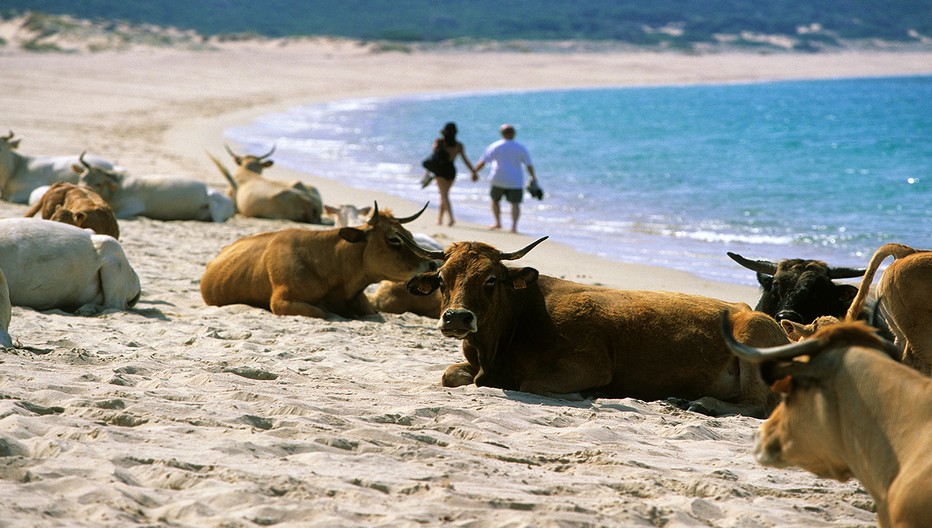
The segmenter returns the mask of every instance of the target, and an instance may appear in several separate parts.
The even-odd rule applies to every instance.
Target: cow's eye
[[[442,278],[438,274],[437,281],[437,286],[438,288],[442,293],[445,289],[445,284]]]
[[[496,282],[496,277],[492,276],[486,280],[486,281],[484,286],[487,288],[491,288],[495,286]]]
[[[402,245],[402,241],[397,237],[389,237],[388,242],[389,245],[398,247]]]

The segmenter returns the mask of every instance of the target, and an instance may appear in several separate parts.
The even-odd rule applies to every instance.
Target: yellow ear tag
[[[513,282],[513,288],[516,289],[525,289],[527,286],[526,282],[522,279],[515,279]]]
[[[418,291],[425,294],[429,294],[431,292],[431,288],[428,284],[424,283],[419,283],[417,287]]]

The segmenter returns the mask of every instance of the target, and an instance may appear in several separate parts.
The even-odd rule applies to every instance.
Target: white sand
[[[663,403],[622,399],[570,402],[486,388],[441,388],[442,369],[460,359],[459,342],[441,337],[432,320],[407,314],[357,321],[279,317],[252,307],[204,307],[197,286],[205,265],[223,246],[246,234],[282,228],[290,224],[237,217],[226,223],[121,221],[122,243],[144,286],[136,309],[86,317],[14,307],[10,332],[21,347],[0,354],[0,526],[431,526],[871,526],[876,522],[871,499],[856,482],[836,483],[800,471],[762,468],[749,455],[758,420],[743,417],[711,418],[675,409]],[[461,53],[372,54],[353,42],[309,41],[287,45],[244,43],[209,52],[161,50],[91,54],[28,54],[0,49],[1,132],[11,128],[24,139],[20,151],[33,154],[93,153],[114,159],[136,173],[176,173],[200,178],[221,188],[224,183],[203,152],[222,154],[223,131],[265,113],[315,101],[424,92],[925,73],[932,71],[931,54],[727,55]],[[619,287],[684,291],[754,304],[755,288],[707,282],[670,270],[605,262],[546,242],[521,261],[548,274]],[[275,167],[268,175],[285,179],[303,176],[318,186],[327,203],[360,203],[360,195],[407,215],[419,205]],[[530,240],[468,224],[437,228],[433,210],[412,226],[445,242],[476,238],[510,251]],[[1,202],[0,217],[20,216],[26,207]]]

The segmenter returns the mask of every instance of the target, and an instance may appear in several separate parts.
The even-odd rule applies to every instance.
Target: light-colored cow
[[[334,227],[353,227],[361,225],[367,221],[372,211],[372,206],[358,207],[351,204],[341,204],[337,206],[324,205],[324,217],[333,221]]]
[[[119,242],[111,236],[94,234],[90,231],[62,223],[32,218],[0,219],[0,267],[5,273],[12,305],[32,308],[37,310],[60,309],[67,311],[98,311],[102,308],[126,309],[134,305],[140,294],[140,283],[137,275],[129,263]]]
[[[128,176],[88,163],[81,157],[81,166],[75,166],[74,170],[80,173],[80,182],[92,188],[113,207],[117,218],[126,219],[141,216],[163,221],[190,220],[222,222],[232,216],[232,201],[217,192],[211,193],[206,184],[195,179],[164,175]]]
[[[72,168],[79,160],[79,156],[30,156],[21,154],[17,151],[21,138],[14,139],[14,134],[11,130],[7,136],[0,137],[0,197],[7,201],[26,204],[31,194],[36,188],[60,181],[75,183],[79,180]],[[97,157],[87,156],[87,161],[106,169],[116,171],[121,170],[109,161]]]
[[[408,282],[409,292],[428,296],[440,287],[441,313],[437,326],[443,335],[461,340],[465,362],[449,366],[441,379],[444,387],[471,384],[542,394],[590,393],[607,397],[632,397],[650,400],[672,398],[688,409],[715,415],[730,414],[765,416],[778,400],[759,379],[755,366],[736,359],[726,348],[720,332],[719,312],[726,311],[742,337],[748,343],[787,344],[787,336],[772,317],[750,309],[749,305],[672,292],[618,290],[576,283],[539,274],[535,268],[509,268],[502,262],[521,258],[543,238],[515,252],[506,253],[479,242],[457,242],[442,251],[427,251],[404,237],[405,244],[424,258],[444,262],[438,270],[413,277]]]
[[[932,375],[932,251],[915,249],[901,244],[886,244],[878,249],[872,257],[855,298],[845,320],[852,320],[863,306],[875,274],[883,260],[892,255],[895,259],[884,272],[876,288],[880,312],[886,320],[898,346],[903,350],[902,361],[926,375]]]
[[[90,187],[63,182],[58,182],[51,186],[39,201],[32,205],[24,216],[32,217],[41,211],[42,218],[60,222],[91,230],[99,234],[105,234],[119,240],[119,227],[112,207]]]
[[[208,264],[201,280],[202,297],[207,305],[245,304],[270,310],[276,315],[300,315],[323,318],[332,313],[344,317],[358,317],[375,313],[364,292],[366,286],[385,279],[402,280],[428,268],[427,264],[405,247],[399,238],[399,233],[410,234],[402,225],[417,218],[427,207],[411,217],[397,219],[387,212],[379,214],[377,205],[367,225],[361,228],[348,227],[324,230],[297,228],[258,234],[240,239],[222,249],[219,255]]]
[[[9,326],[11,321],[12,307],[10,299],[8,283],[1,267],[0,269],[0,348],[8,348],[13,346],[12,339],[9,333]]]
[[[237,165],[236,173],[232,175],[222,163],[209,153],[210,158],[230,184],[231,189],[230,193],[237,211],[245,216],[258,218],[291,220],[299,222],[320,224],[323,210],[323,203],[317,188],[299,181],[286,182],[265,178],[262,174],[263,170],[273,165],[274,161],[266,159],[275,151],[274,146],[267,154],[260,156],[249,155],[239,156],[226,145],[224,146]]]
[[[846,322],[821,329],[809,339],[785,346],[761,349],[738,343],[732,335],[730,322],[723,316],[722,328],[728,348],[745,361],[759,364],[763,379],[784,399],[760,429],[754,448],[755,459],[763,465],[780,468],[798,466],[822,477],[845,481],[855,476],[875,500],[879,525],[883,527],[921,528],[932,526],[932,380],[888,357],[899,353],[893,345],[879,338],[873,329],[860,322]]]

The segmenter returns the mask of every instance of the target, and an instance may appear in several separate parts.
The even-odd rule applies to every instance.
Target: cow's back
[[[99,256],[88,231],[66,224],[31,218],[0,219],[0,267],[6,276],[10,291],[11,305],[29,307],[39,310],[55,308],[75,309],[89,302],[99,301]]]
[[[279,233],[269,232],[250,236],[238,240],[223,248],[216,258],[207,264],[200,286],[202,297],[206,304],[220,306],[231,304],[246,304],[257,307],[268,309],[271,292],[271,285],[264,261],[264,255],[271,241]]]
[[[767,315],[752,311],[748,305],[681,293],[656,291],[618,290],[582,285],[541,275],[539,282],[555,330],[559,335],[572,336],[578,341],[570,345],[582,354],[587,350],[603,350],[606,357],[597,359],[609,365],[613,372],[612,383],[603,390],[646,399],[666,397],[674,394],[687,399],[701,396],[734,397],[734,394],[716,394],[717,387],[731,391],[728,372],[737,368],[736,360],[728,350],[721,335],[721,312],[727,312],[733,320],[739,340],[774,345],[787,343],[787,338],[779,325]]]
[[[110,201],[118,218],[128,218],[139,216],[165,221],[184,220],[210,221],[211,217],[207,186],[202,182],[187,178],[158,175],[126,177],[120,187]]]

